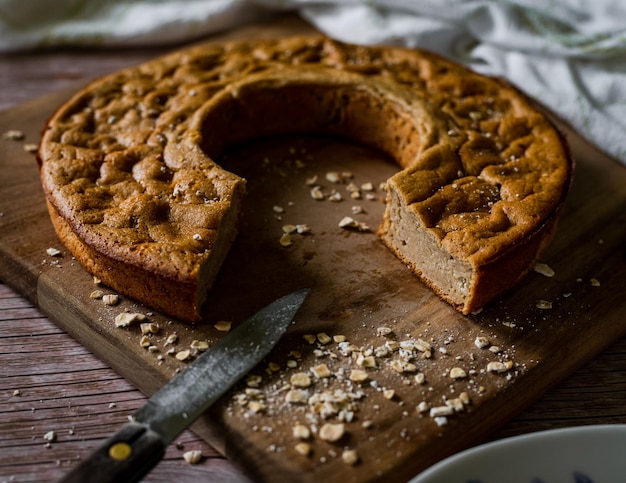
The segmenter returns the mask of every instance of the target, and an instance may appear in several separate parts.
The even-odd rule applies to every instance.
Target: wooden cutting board
[[[48,219],[34,155],[23,150],[24,143],[36,143],[45,120],[70,93],[62,92],[0,113],[0,134],[14,128],[25,133],[25,140],[0,139],[0,279],[25,295],[56,323],[149,396],[189,362],[178,360],[174,354],[190,348],[195,340],[213,343],[224,334],[213,326],[218,321],[239,322],[279,296],[308,285],[313,291],[284,339],[264,363],[253,372],[257,380],[240,384],[192,428],[260,481],[403,481],[444,457],[478,442],[626,332],[626,169],[571,133],[569,137],[577,166],[575,180],[554,241],[543,261],[555,270],[553,278],[532,272],[516,290],[475,315],[464,317],[434,296],[375,238],[384,207],[379,185],[398,169],[377,152],[337,140],[302,136],[267,140],[232,150],[222,160],[223,166],[248,178],[249,188],[241,234],[225,264],[207,304],[204,323],[191,327],[126,299],[111,307],[89,296],[98,287],[58,241]],[[114,328],[114,316],[124,311],[145,313],[160,329],[146,338],[152,348],[143,347],[140,327]],[[351,200],[345,184],[333,184],[324,178],[329,171],[341,172],[357,185],[372,183],[371,199]],[[307,392],[318,404],[289,403],[292,375],[303,372],[311,377]],[[343,201],[313,201],[307,182],[316,175],[327,194],[336,189]],[[324,423],[336,423],[343,419],[346,434],[337,442],[322,441],[317,433]],[[306,441],[312,451],[306,456],[296,452],[295,424],[306,425],[314,434]],[[446,400],[460,402],[460,411],[439,420],[418,409],[444,406]],[[291,246],[281,246],[282,225],[307,224],[311,233],[291,235]],[[367,368],[368,381],[351,382],[350,370],[360,368],[371,351],[377,367]],[[236,36],[293,33],[293,28],[259,27],[237,31]],[[348,215],[372,227],[363,233],[340,229],[337,222]],[[487,372],[488,363],[512,361],[512,369],[502,373]],[[410,347],[418,338],[432,345],[431,358]],[[399,343],[404,349],[385,356],[378,351],[386,342]],[[354,466],[342,460],[344,450],[356,450],[358,461]],[[455,366],[464,369],[466,377],[454,380],[449,373]],[[313,369],[325,364],[329,377],[316,377]],[[492,349],[475,346],[476,337],[486,337]],[[538,308],[538,301],[550,301],[552,309]],[[60,256],[49,256],[47,248],[60,249]],[[402,353],[409,358],[414,367],[403,365]],[[175,345],[166,342],[173,333],[179,337]],[[364,212],[353,215],[353,206],[359,206]]]

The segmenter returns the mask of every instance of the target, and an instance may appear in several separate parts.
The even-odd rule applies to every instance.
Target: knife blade
[[[195,420],[266,356],[281,338],[310,291],[303,289],[280,298],[255,314],[201,355],[182,372],[158,391],[129,418],[130,422],[124,425],[116,434],[105,441],[90,457],[79,464],[60,481],[64,483],[93,482],[129,482],[138,481],[150,471],[162,457],[167,446]]]

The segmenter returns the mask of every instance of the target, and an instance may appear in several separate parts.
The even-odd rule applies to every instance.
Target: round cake
[[[200,321],[202,305],[235,238],[245,180],[217,166],[215,160],[228,146],[277,134],[310,133],[340,136],[381,150],[395,159],[401,169],[387,181],[387,207],[378,235],[384,244],[439,296],[466,315],[511,288],[530,270],[554,234],[557,218],[570,185],[573,165],[563,138],[544,115],[521,94],[502,80],[485,77],[429,52],[411,49],[349,45],[321,37],[293,38],[212,43],[181,51],[106,77],[86,87],[58,109],[45,127],[38,155],[42,183],[50,215],[58,236],[81,264],[113,289],[182,320]]]

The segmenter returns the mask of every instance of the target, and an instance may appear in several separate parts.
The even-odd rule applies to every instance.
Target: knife
[[[284,333],[307,296],[310,290],[303,289],[282,297],[259,311],[201,355],[182,372],[163,387],[130,417],[128,422],[113,436],[105,441],[88,459],[83,461],[62,479],[62,483],[95,482],[137,482],[150,471],[162,458],[167,446],[209,407],[268,354]]]

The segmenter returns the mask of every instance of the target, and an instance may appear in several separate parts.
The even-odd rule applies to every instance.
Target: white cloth
[[[61,45],[89,45],[112,46],[150,45],[179,42],[231,28],[278,11],[293,10],[331,37],[350,42],[368,44],[396,44],[433,50],[486,74],[504,77],[531,96],[542,102],[598,147],[626,164],[626,3],[621,0],[184,0],[110,0],[99,2],[83,0],[0,0],[0,51],[11,51]]]

